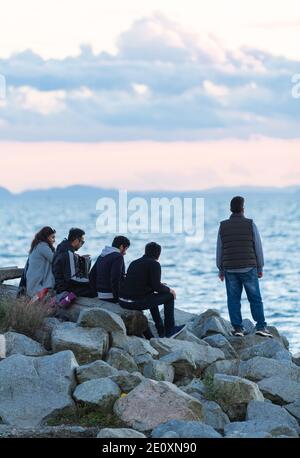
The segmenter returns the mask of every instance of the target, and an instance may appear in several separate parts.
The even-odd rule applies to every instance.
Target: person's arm
[[[64,253],[57,256],[59,257],[54,256],[54,258],[52,266],[52,270],[55,280],[55,289],[59,291],[59,292],[66,291],[70,280],[70,275],[66,272],[67,268],[69,268],[67,264],[68,263],[67,256],[68,258],[68,253]]]
[[[219,271],[219,277],[223,282],[224,278],[224,272],[222,264],[223,251],[223,247],[221,237],[221,230],[219,229],[217,242],[216,259],[216,264]]]
[[[263,273],[264,263],[264,256],[261,238],[257,227],[255,223],[253,223],[253,232],[254,242],[255,252],[257,260],[257,267],[258,273],[261,277]]]
[[[111,283],[112,291],[114,298],[115,299],[119,299],[119,295],[120,283],[122,278],[124,274],[123,272],[124,268],[124,259],[122,255],[121,255],[116,258],[112,264],[111,273]]]
[[[161,283],[161,266],[158,262],[154,262],[151,266],[150,276],[151,286],[154,291],[158,293],[167,293],[171,292],[171,289],[167,286]]]
[[[39,250],[41,255],[51,264],[52,264],[54,256],[54,252],[51,250],[49,246],[43,243],[40,243],[39,246]]]

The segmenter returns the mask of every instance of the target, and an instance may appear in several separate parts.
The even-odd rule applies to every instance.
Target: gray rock
[[[50,356],[38,357],[29,357],[21,355],[14,355],[2,361],[0,365],[0,417],[4,423],[12,426],[21,427],[35,427],[39,426],[47,419],[56,414],[74,406],[71,394],[76,385],[75,374],[75,370],[78,365],[72,352],[67,351]]]
[[[203,397],[206,391],[206,388],[203,382],[199,379],[193,379],[189,384],[184,386],[180,386],[180,389],[186,393],[192,396],[195,392],[196,393],[200,395]]]
[[[293,355],[292,359],[293,363],[297,365],[298,366],[300,366],[300,353],[296,353],[298,354]]]
[[[297,401],[300,397],[300,383],[286,378],[280,375],[265,379],[258,383],[260,389],[266,398],[277,404],[282,405],[289,404]]]
[[[284,435],[290,437],[298,437],[297,432],[293,428],[274,419],[275,420],[255,420],[243,422],[238,422],[229,424],[225,428],[225,433],[226,437],[245,437],[246,434],[248,438],[250,437],[254,437],[253,434],[269,433],[273,437],[278,437]]]
[[[199,316],[194,320],[192,325],[191,330],[197,337],[201,339],[208,336],[215,334],[221,334],[225,336],[229,336],[231,334],[232,328],[231,324],[225,320],[221,317],[218,311],[214,310],[208,310]]]
[[[117,384],[108,378],[103,378],[89,381],[82,384],[77,387],[73,395],[74,399],[78,402],[90,406],[99,406],[103,412],[111,412],[114,404],[120,396],[121,392]]]
[[[89,364],[78,367],[76,371],[77,381],[81,384],[88,381],[96,379],[104,378],[118,374],[118,370],[103,361],[99,360]]]
[[[197,371],[198,367],[191,353],[184,350],[180,350],[169,354],[165,356],[161,357],[160,361],[173,367],[175,380],[177,381],[185,377],[192,378],[197,375]]]
[[[41,344],[22,334],[17,333],[13,332],[6,332],[4,336],[6,347],[6,357],[16,354],[27,356],[44,356],[48,354],[46,350]]]
[[[197,343],[201,345],[201,339],[200,339],[193,334],[189,329],[188,326],[177,336],[176,336],[175,340],[180,340],[192,342]]]
[[[127,353],[125,351],[118,348],[111,348],[108,354],[107,359],[107,363],[111,366],[119,370],[124,370],[131,373],[134,372],[138,372],[138,367],[133,358]]]
[[[293,362],[293,358],[291,353],[290,352],[286,350],[282,350],[282,351],[277,352],[273,359],[275,359],[279,361],[288,361]]]
[[[250,334],[241,339],[242,338],[232,336],[228,337],[227,338],[230,343],[238,354],[239,355],[245,350],[251,347],[259,346],[260,345],[265,344],[268,342],[273,342],[274,344],[274,341],[279,342],[283,347],[281,348],[286,349],[288,349],[285,344],[285,340],[283,336],[277,337],[275,334],[274,339],[267,339],[263,337],[253,334],[255,335]],[[270,329],[269,326],[268,329]]]
[[[175,375],[175,371],[174,368],[171,363],[166,362],[162,360],[152,360],[152,361],[146,364],[145,364],[143,373],[144,377],[149,378],[153,380],[160,381],[165,381],[173,383]]]
[[[113,429],[107,428],[102,430],[101,430],[97,437],[97,438],[104,439],[145,439],[146,437],[145,435],[137,431],[130,429]]]
[[[300,399],[298,399],[298,400],[291,404],[285,405],[284,408],[300,422]]]
[[[158,357],[158,353],[153,347],[148,340],[134,336],[125,336],[119,333],[112,333],[112,346],[123,350],[136,359],[143,357],[150,357],[154,359]]]
[[[161,358],[171,353],[175,353],[179,351],[188,353],[195,362],[197,369],[202,371],[211,364],[216,361],[224,359],[224,354],[221,350],[214,348],[210,347],[207,343],[202,341],[201,345],[197,343],[191,342],[181,341],[174,339],[151,339],[151,344],[159,353]]]
[[[247,405],[253,400],[263,401],[264,398],[257,385],[251,381],[238,377],[216,374],[213,381],[213,388],[215,400],[222,408],[231,420],[243,420],[246,415]]]
[[[228,434],[225,438],[226,439],[231,439],[235,438],[242,439],[272,439],[273,437],[272,435],[266,432],[262,432],[244,433],[240,432],[236,431],[236,432],[232,434]]]
[[[91,328],[95,328],[99,327],[102,328],[107,332],[117,332],[126,335],[126,328],[124,322],[119,315],[110,311],[98,308],[91,308],[81,312],[77,322],[79,326]]]
[[[291,415],[283,408],[274,404],[265,402],[251,401],[248,406],[246,419],[249,421],[255,420],[268,421],[274,421],[274,419],[281,424],[286,424],[299,433],[300,429],[297,420]]]
[[[174,438],[172,437],[188,439],[203,438],[217,439],[223,437],[216,431],[210,426],[198,421],[186,421],[173,420],[161,425],[154,429],[152,433],[152,438]],[[176,435],[175,437],[173,434],[174,432]]]
[[[110,376],[110,379],[114,381],[119,387],[121,389],[122,393],[128,393],[135,389],[145,378],[138,372],[130,373],[126,371],[118,371],[117,375]]]
[[[74,352],[77,360],[80,364],[86,364],[94,361],[103,359],[108,350],[109,344],[109,336],[107,332],[100,328],[82,328],[73,323],[65,323],[54,330],[52,336],[52,348],[55,353],[68,349]]]
[[[243,360],[248,360],[258,356],[261,357],[270,358],[274,358],[277,353],[282,351],[286,351],[288,353],[284,348],[281,342],[272,339],[264,341],[264,342],[245,349],[240,353],[240,358]]]
[[[293,364],[292,362],[284,360],[279,361],[274,359],[259,357],[254,358],[246,361],[242,361],[240,365],[239,372],[239,376],[256,382],[268,378],[279,375],[283,378],[288,378],[292,380],[296,381],[300,380],[300,368]]]
[[[118,400],[114,407],[114,412],[128,427],[142,431],[148,431],[152,430],[161,424],[173,419],[184,420],[203,420],[203,411],[201,403],[185,393],[169,382],[158,382],[148,379],[143,382],[134,390],[125,397]]]
[[[52,349],[51,337],[52,337],[53,330],[58,327],[62,324],[57,318],[51,317],[45,319],[42,327],[35,332],[35,334],[34,339],[42,345],[46,350],[51,351]]]
[[[234,376],[238,376],[240,361],[236,359],[237,360],[228,360],[218,361],[212,364],[206,369],[204,373],[205,377],[212,377],[216,374],[222,374]]]
[[[230,423],[230,421],[228,417],[217,403],[212,401],[203,400],[202,402],[204,411],[204,423],[212,427],[216,430],[219,431],[223,431],[226,425]]]
[[[99,429],[91,427],[69,426],[65,425],[52,427],[28,428],[19,428],[4,425],[0,425],[0,439],[6,438],[15,439],[43,439],[47,438],[54,439],[58,438],[62,439],[67,438],[65,439],[91,438],[96,438],[97,433]]]
[[[150,354],[146,354],[142,355],[139,355],[135,357],[134,356],[134,360],[137,365],[140,372],[142,373],[144,372],[144,368],[146,364],[151,363],[154,361]]]
[[[226,359],[236,359],[238,356],[235,350],[234,349],[225,337],[221,334],[215,334],[204,339],[211,347],[218,348],[223,351],[224,354]]]
[[[255,332],[255,326],[252,321],[248,319],[244,319],[243,321],[243,325],[245,332],[247,335],[256,333]]]

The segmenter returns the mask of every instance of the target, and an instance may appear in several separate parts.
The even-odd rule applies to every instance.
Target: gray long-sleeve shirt
[[[28,296],[32,297],[36,294],[41,291],[45,288],[54,288],[54,277],[52,271],[53,253],[48,244],[44,242],[40,242],[35,248],[29,257],[29,266],[26,274],[27,286],[27,292]]]
[[[258,272],[263,272],[264,262],[264,256],[262,244],[260,235],[257,226],[253,221],[253,231],[254,245],[257,261],[257,266]],[[223,273],[222,261],[223,253],[223,246],[221,236],[221,229],[219,229],[217,244],[217,249],[216,260],[217,266],[220,272]],[[245,273],[251,270],[254,267],[247,267],[240,269],[235,269],[227,270],[228,272]]]

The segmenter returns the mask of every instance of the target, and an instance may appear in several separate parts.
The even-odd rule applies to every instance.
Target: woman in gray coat
[[[54,287],[54,277],[52,271],[52,264],[55,251],[54,244],[56,231],[49,227],[45,227],[36,234],[34,240],[32,241],[31,248],[29,253],[28,266],[26,273],[26,292],[28,296],[32,298],[46,288],[51,289]]]

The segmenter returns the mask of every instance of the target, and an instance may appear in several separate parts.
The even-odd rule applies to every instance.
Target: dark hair
[[[117,248],[119,249],[123,244],[124,248],[129,248],[131,244],[129,239],[123,236],[116,236],[113,241],[112,246],[112,247]]]
[[[40,242],[44,242],[48,244],[50,248],[54,253],[55,250],[53,246],[52,246],[48,240],[49,236],[50,236],[56,233],[56,231],[50,227],[47,226],[43,228],[37,233],[36,234],[31,244],[31,247],[29,253],[31,254],[35,248]]]
[[[69,242],[72,242],[78,239],[82,239],[80,238],[85,235],[85,233],[82,229],[76,228],[71,228],[69,232],[68,239]]]
[[[231,201],[231,209],[232,213],[233,213],[237,214],[242,212],[244,208],[245,199],[244,198],[240,196],[235,196]]]
[[[147,244],[145,248],[145,255],[156,259],[159,259],[162,249],[160,245],[154,242],[151,242]]]

